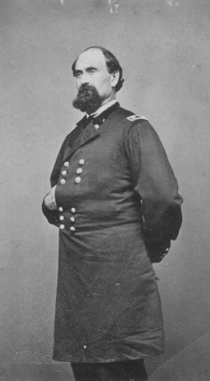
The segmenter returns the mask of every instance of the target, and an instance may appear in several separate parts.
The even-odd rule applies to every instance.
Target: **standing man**
[[[182,220],[180,207],[183,199],[178,194],[177,182],[162,145],[157,134],[146,119],[120,107],[116,100],[116,93],[122,86],[123,82],[121,66],[113,54],[102,47],[91,47],[81,53],[72,66],[73,74],[76,79],[78,94],[72,105],[86,114],[64,141],[60,150],[51,175],[51,190],[43,202],[43,212],[50,223],[59,227],[59,263],[55,323],[54,351],[53,360],[71,362],[76,381],[146,381],[147,377],[143,358],[160,354],[163,349],[163,337],[161,305],[152,263],[160,261],[169,250],[171,241],[176,239]]]

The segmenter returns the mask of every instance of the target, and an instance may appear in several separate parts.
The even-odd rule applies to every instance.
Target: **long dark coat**
[[[180,207],[182,200],[177,191],[177,183],[163,147],[156,133],[147,120],[134,117],[129,117],[132,113],[120,107],[116,107],[98,129],[92,122],[83,130],[83,121],[79,122],[76,128],[66,137],[58,156],[51,177],[51,186],[56,185],[56,200],[59,211],[50,211],[43,204],[43,211],[50,223],[60,226],[58,283],[56,305],[54,352],[53,359],[60,361],[83,362],[106,362],[134,359],[161,354],[163,347],[163,332],[160,300],[151,260],[158,261],[170,246],[170,239],[176,239],[181,223],[181,214]]]

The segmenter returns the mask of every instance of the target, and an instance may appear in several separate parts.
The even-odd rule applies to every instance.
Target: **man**
[[[121,66],[113,54],[101,47],[92,47],[82,52],[72,67],[79,93],[72,104],[86,114],[64,141],[54,166],[51,177],[51,190],[43,202],[43,211],[49,222],[60,227],[59,246],[59,263],[55,321],[54,360],[71,362],[76,381],[108,381],[148,380],[143,358],[160,354],[163,348],[163,337],[161,307],[152,262],[159,262],[170,249],[170,241],[176,239],[182,220],[180,207],[182,200],[177,191],[177,183],[163,147],[156,133],[147,120],[120,107],[116,100],[116,93],[122,86],[123,82]]]

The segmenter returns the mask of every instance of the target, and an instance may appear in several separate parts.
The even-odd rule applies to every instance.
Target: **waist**
[[[77,232],[81,232],[94,231],[107,229],[112,228],[121,228],[125,227],[129,229],[133,226],[140,228],[141,228],[142,223],[141,219],[131,220],[119,220],[121,219],[115,220],[117,219],[110,221],[102,220],[94,221],[88,220],[86,221],[82,220],[78,220],[73,223],[70,219],[66,218],[67,219],[63,220],[60,226],[63,225],[60,230],[66,229],[72,232],[73,233]]]

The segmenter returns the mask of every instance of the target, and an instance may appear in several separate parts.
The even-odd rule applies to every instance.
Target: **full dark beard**
[[[73,101],[72,103],[74,108],[78,109],[83,112],[87,112],[89,115],[96,111],[101,105],[101,99],[98,93],[98,92],[94,86],[87,84],[82,84],[79,89],[77,96]]]

